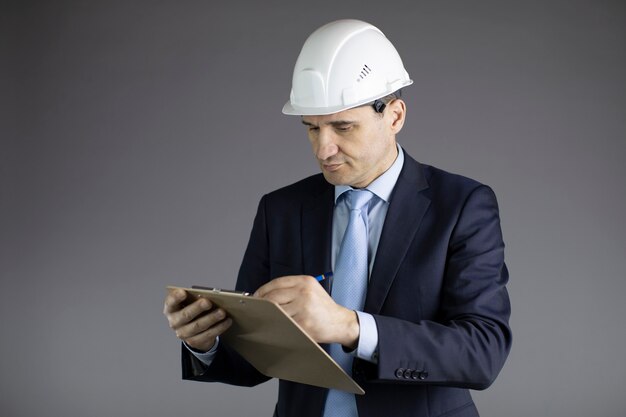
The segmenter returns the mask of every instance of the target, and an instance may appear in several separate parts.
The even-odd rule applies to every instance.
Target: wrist
[[[205,354],[210,352],[215,351],[217,343],[217,338],[212,341],[213,342],[210,341],[201,345],[193,345],[185,341],[183,341],[187,348],[194,353],[199,354]]]
[[[343,346],[349,350],[353,350],[357,347],[359,339],[360,333],[360,327],[357,313],[353,310],[346,310],[346,319],[344,328],[344,332],[341,334],[342,339],[340,342]]]

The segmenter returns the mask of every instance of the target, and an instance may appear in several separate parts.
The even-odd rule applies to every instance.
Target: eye
[[[352,129],[352,125],[339,125],[334,128],[339,132],[347,132],[351,130]]]

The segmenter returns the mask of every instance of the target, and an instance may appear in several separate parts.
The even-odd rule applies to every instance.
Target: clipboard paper
[[[176,287],[170,286],[169,289],[182,289],[194,297],[204,297],[227,312],[233,321],[232,326],[220,337],[220,341],[228,344],[260,372],[267,376],[327,388],[337,389],[361,395],[365,392],[293,319],[286,314],[278,304],[272,301],[238,293],[227,292],[216,289],[201,289]]]

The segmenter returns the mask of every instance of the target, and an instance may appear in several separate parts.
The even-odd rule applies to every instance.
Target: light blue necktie
[[[368,248],[368,204],[373,195],[369,190],[352,190],[347,192],[347,203],[350,213],[348,224],[343,238],[335,265],[333,280],[332,297],[336,303],[353,310],[362,310],[367,289],[369,271]],[[354,394],[331,389],[328,394],[323,417],[358,417]],[[347,373],[351,375],[352,356],[344,352],[342,346],[338,344],[330,344],[330,354],[333,358]]]

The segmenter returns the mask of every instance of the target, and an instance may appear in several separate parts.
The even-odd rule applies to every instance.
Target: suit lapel
[[[429,187],[424,177],[421,165],[405,153],[405,162],[391,197],[389,206],[380,239],[370,279],[364,310],[375,314],[379,313],[400,266],[430,204],[430,199],[421,191]]]
[[[305,274],[316,275],[331,271],[332,224],[334,201],[334,187],[326,182],[321,193],[315,193],[315,197],[302,207],[302,236],[303,264]],[[331,282],[324,282],[324,287],[329,290],[328,286]]]

